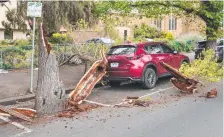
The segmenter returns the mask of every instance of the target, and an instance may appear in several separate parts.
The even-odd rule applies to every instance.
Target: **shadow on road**
[[[112,87],[108,86],[103,88],[105,90],[113,90],[125,92],[126,90],[127,92],[139,90],[144,90],[141,85],[140,83],[126,83],[128,84],[123,84],[120,86],[116,87]],[[164,85],[168,83],[171,77],[172,76],[167,76],[169,77],[159,78],[159,80],[157,81],[156,88],[157,88]]]

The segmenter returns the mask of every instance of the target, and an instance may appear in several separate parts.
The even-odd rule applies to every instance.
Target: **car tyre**
[[[120,86],[121,82],[109,81],[111,82],[109,82],[111,87],[116,87]]]
[[[150,89],[155,87],[157,80],[157,76],[156,71],[152,68],[146,68],[146,69],[143,76],[142,81],[142,87],[145,89]]]

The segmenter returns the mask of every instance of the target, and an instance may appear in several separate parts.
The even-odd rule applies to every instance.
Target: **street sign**
[[[42,9],[42,3],[40,2],[28,2],[27,5],[27,16],[32,17],[41,17]]]
[[[32,17],[33,19],[33,32],[32,45],[31,66],[31,70],[30,85],[30,91],[32,94],[33,90],[33,72],[34,56],[34,43],[35,35],[35,31],[36,17],[41,17],[42,9],[42,3],[40,2],[28,2],[27,5],[27,16]]]

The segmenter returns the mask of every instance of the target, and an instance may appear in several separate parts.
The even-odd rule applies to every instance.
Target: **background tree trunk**
[[[38,64],[39,67],[38,72],[38,77],[37,86],[36,99],[35,106],[37,111],[37,115],[39,116],[41,115],[55,113],[61,111],[65,109],[65,100],[66,102],[65,94],[65,90],[62,82],[59,81],[59,71],[58,64],[56,60],[56,56],[55,55],[51,53],[48,55],[45,45],[47,44],[44,41],[44,36],[43,31],[41,25],[39,28],[39,40],[38,49],[39,47]]]

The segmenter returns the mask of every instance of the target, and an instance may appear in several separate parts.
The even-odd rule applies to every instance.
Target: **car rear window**
[[[124,45],[126,46],[116,46],[112,47],[108,53],[108,55],[123,55],[130,54],[134,54],[136,50],[136,47],[134,46],[128,46]]]

